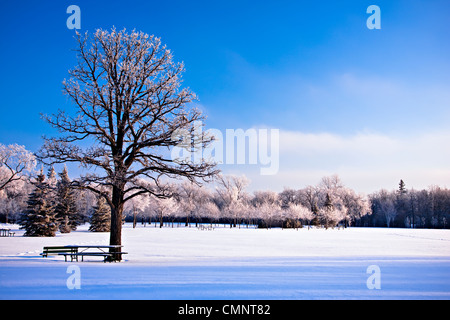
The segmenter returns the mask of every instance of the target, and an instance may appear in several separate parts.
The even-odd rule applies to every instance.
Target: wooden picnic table
[[[14,236],[15,233],[10,231],[12,229],[6,228],[1,228],[0,231],[0,237],[5,237]]]
[[[104,262],[109,261],[117,261],[113,257],[118,254],[127,254],[127,252],[109,252],[109,249],[119,249],[123,247],[122,245],[67,245],[69,246],[49,247],[44,247],[42,255],[46,257],[50,254],[64,255],[66,262],[68,255],[71,259],[71,261],[79,261],[78,258],[80,256],[83,262],[85,256],[100,256],[104,258]]]
[[[214,228],[210,225],[206,225],[200,224],[198,228],[200,230],[214,230]]]
[[[106,262],[108,258],[113,258],[113,255],[120,254],[126,254],[126,252],[110,252],[109,249],[119,249],[123,247],[122,245],[78,245],[72,247],[77,249],[77,252],[68,254],[73,262],[74,258],[77,262],[80,255],[83,262],[84,260],[84,256],[100,256],[104,257],[104,261]]]

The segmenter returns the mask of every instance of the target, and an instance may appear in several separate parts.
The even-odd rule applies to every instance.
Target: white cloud
[[[307,78],[294,68],[284,69],[252,66],[243,59],[236,70],[237,78],[247,85],[239,86],[245,93],[239,103],[239,120],[241,109],[246,110],[248,103],[251,107],[253,118],[243,120],[251,126],[257,123],[265,123],[271,127],[280,129],[280,158],[278,175],[261,177],[258,170],[251,167],[223,167],[224,172],[232,170],[245,172],[253,181],[251,189],[281,189],[285,186],[298,187],[317,183],[324,175],[337,173],[355,190],[370,192],[383,188],[391,189],[396,187],[400,179],[404,179],[409,187],[426,188],[432,184],[450,187],[450,131],[448,124],[450,117],[450,84],[447,80],[426,78],[407,78],[400,75],[394,77],[385,73],[367,74],[352,71],[344,73],[333,70]]]
[[[400,179],[405,180],[409,188],[423,189],[433,184],[450,187],[450,132],[442,132],[428,133],[412,136],[390,136],[374,133],[362,133],[346,136],[329,133],[321,133],[317,134],[280,130],[280,153],[279,170],[276,175],[263,177],[259,175],[259,171],[249,167],[245,167],[245,173],[252,181],[251,190],[265,189],[280,190],[285,186],[295,188],[317,184],[324,175],[339,174],[346,185],[360,192],[372,192],[382,188],[395,189]],[[223,171],[239,169],[230,167],[223,167]]]

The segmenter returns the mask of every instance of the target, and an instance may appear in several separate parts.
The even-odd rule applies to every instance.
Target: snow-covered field
[[[128,252],[123,263],[103,263],[99,257],[86,258],[84,262],[64,262],[64,257],[56,256],[42,258],[39,254],[44,246],[77,244],[81,245],[108,244],[109,234],[87,232],[88,224],[69,234],[58,234],[53,238],[38,238],[22,237],[23,232],[16,226],[7,226],[17,233],[14,237],[0,237],[0,299],[7,299],[450,299],[450,230],[348,228],[344,230],[330,229],[314,229],[284,230],[278,229],[216,228],[212,231],[189,228],[158,228],[139,225],[134,230],[130,224],[125,224],[123,231],[123,250]],[[71,289],[67,285],[67,280],[74,275],[67,270],[72,264],[79,267],[80,289]],[[369,289],[367,283],[377,280],[381,288]],[[380,269],[373,274],[367,272],[368,267],[375,265]]]

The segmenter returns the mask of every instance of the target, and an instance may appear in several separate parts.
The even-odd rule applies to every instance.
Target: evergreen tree
[[[106,200],[101,196],[97,196],[97,205],[93,207],[94,211],[91,217],[90,221],[91,227],[90,225],[89,231],[96,232],[110,232],[110,217],[111,213],[109,205],[107,205]]]
[[[55,218],[55,214],[51,204],[48,198],[49,186],[45,180],[45,176],[42,168],[41,171],[34,183],[35,189],[29,196],[27,203],[27,209],[22,216],[20,220],[21,229],[26,229],[24,236],[54,236],[58,228],[58,224]]]
[[[53,166],[48,169],[47,174],[46,182],[47,188],[47,197],[48,205],[53,207],[53,209],[55,208],[56,204],[56,189],[58,180],[57,179],[57,175],[55,170]]]
[[[409,207],[408,203],[406,186],[403,180],[400,180],[396,198],[395,207],[397,214],[396,220],[394,221],[393,226],[403,226],[404,222],[408,215]]]
[[[57,184],[57,175],[55,170],[53,166],[49,169],[49,170],[47,174],[47,183],[51,189],[55,189]]]
[[[319,211],[319,215],[321,218],[321,222],[325,227],[327,229],[332,225],[333,221],[330,221],[330,214],[334,208],[333,205],[330,195],[327,192],[324,205],[322,209],[322,210]]]
[[[81,218],[77,211],[75,199],[74,191],[71,187],[67,169],[64,165],[63,171],[59,175],[61,179],[57,182],[56,191],[56,200],[55,209],[56,217],[59,223],[59,230],[63,233],[68,233],[73,230],[76,230],[76,227],[81,224]]]
[[[406,186],[403,180],[401,179],[399,183],[399,194],[405,194],[407,193]]]
[[[311,210],[313,218],[312,217],[311,224],[315,226],[320,226],[319,211],[318,205],[315,201],[311,207]]]
[[[325,201],[324,206],[328,211],[332,210],[333,206],[333,203],[332,203],[330,195],[327,192]]]

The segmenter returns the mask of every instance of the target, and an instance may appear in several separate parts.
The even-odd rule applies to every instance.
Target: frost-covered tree
[[[287,208],[285,209],[287,213],[287,217],[294,220],[295,221],[303,221],[307,223],[308,225],[308,229],[309,229],[311,222],[311,221],[314,217],[312,211],[308,208],[300,204],[292,204]],[[293,226],[297,227],[299,226],[295,225]]]
[[[33,172],[36,165],[36,159],[34,155],[23,146],[15,144],[7,145],[0,144],[0,190],[4,189],[7,185],[15,181],[22,179],[24,175]]]
[[[250,225],[256,225],[259,217],[257,216],[257,212],[252,202],[252,196],[246,193],[240,200],[239,202],[241,205],[240,213],[240,217],[246,225],[247,229]]]
[[[185,226],[190,226],[190,222],[194,220],[196,224],[204,218],[212,220],[218,219],[218,215],[215,209],[209,203],[213,201],[213,197],[211,193],[206,187],[197,185],[197,184],[184,181],[184,182],[175,187],[174,188],[174,197],[177,201],[179,205],[179,212],[177,216],[178,218],[185,217]],[[205,207],[209,207],[210,211]]]
[[[277,193],[273,191],[265,190],[267,191],[255,191],[254,194],[252,201],[255,206],[257,206],[261,205],[265,203],[280,205],[279,198]]]
[[[47,174],[47,183],[50,189],[56,190],[57,184],[58,183],[57,174],[53,166],[51,166]]]
[[[191,218],[194,217],[196,208],[196,201],[198,200],[199,186],[193,183],[185,181],[178,185],[176,195],[179,203],[180,209],[184,214],[185,218],[185,226],[189,226]]]
[[[126,212],[133,217],[133,228],[135,228],[137,223],[137,221],[139,214],[142,218],[146,210],[149,205],[149,197],[146,195],[143,195],[135,197],[126,203],[124,211]]]
[[[57,189],[57,185],[58,181],[56,172],[53,166],[52,166],[48,169],[46,182],[48,187],[48,198],[50,202],[50,203],[54,208],[56,205]]]
[[[284,190],[283,191],[279,193],[279,198],[281,205],[282,208],[287,208],[292,205],[294,204],[298,204],[299,202],[299,194],[296,190],[289,188],[284,188]]]
[[[352,225],[355,221],[359,221],[365,216],[371,213],[370,201],[367,196],[361,194],[357,194],[354,190],[347,188],[342,188],[338,195],[341,203],[340,207],[346,209],[346,214],[344,218],[344,222],[346,227]]]
[[[166,217],[170,217],[178,212],[179,209],[177,201],[173,198],[159,198],[153,197],[150,203],[150,207],[151,209],[159,220],[160,224],[160,228],[162,228],[164,223],[164,218]]]
[[[281,221],[283,212],[280,203],[279,198],[277,193],[273,191],[255,191],[254,196],[252,200],[253,206],[254,204],[256,214],[263,223],[262,227],[271,228],[276,221]]]
[[[368,197],[356,193],[352,190],[346,187],[338,175],[331,175],[323,178],[316,188],[316,207],[311,210],[317,214],[313,221],[317,224],[325,226],[326,228],[333,227],[341,222],[345,226],[349,226],[357,220],[359,220],[366,215],[371,213],[370,203]]]
[[[280,220],[282,211],[280,207],[277,203],[271,202],[263,202],[257,204],[255,209],[257,213],[260,218],[264,223],[263,227],[267,228],[271,228],[275,222]]]
[[[73,188],[71,186],[71,181],[68,174],[67,168],[68,167],[64,166],[63,171],[59,173],[60,179],[57,183],[56,186],[55,209],[56,217],[59,223],[59,230],[63,233],[68,233],[73,230],[76,230],[77,226],[82,223],[82,218],[79,214],[77,210],[74,192]]]
[[[329,194],[330,193],[326,193],[325,201],[323,205],[319,210],[318,217],[319,220],[321,225],[325,226],[325,229],[329,227],[331,222],[330,220],[332,211],[334,210],[333,203]]]
[[[89,190],[81,189],[74,188],[74,193],[76,208],[76,210],[80,216],[83,221],[83,222],[88,221],[92,213],[92,208],[96,205],[97,201],[97,195],[90,191]]]
[[[344,185],[340,177],[336,174],[332,175],[323,177],[320,182],[318,187],[326,191],[326,193],[330,194],[331,192],[335,192],[340,189],[344,187]]]
[[[299,190],[299,202],[310,209],[314,214],[317,214],[318,210],[319,192],[319,188],[318,188],[314,186],[308,186],[303,189]]]
[[[162,44],[160,39],[142,32],[113,29],[109,31],[98,29],[91,38],[87,33],[83,36],[77,33],[78,46],[77,51],[78,64],[69,73],[71,77],[63,82],[63,89],[75,106],[75,112],[71,114],[61,111],[53,116],[44,116],[45,120],[62,133],[56,138],[46,138],[43,146],[38,153],[39,159],[47,164],[76,162],[87,168],[96,169],[76,180],[77,187],[88,189],[104,197],[111,209],[110,245],[121,245],[122,217],[125,203],[135,197],[147,193],[159,196],[167,194],[160,188],[149,187],[144,178],[160,187],[162,178],[183,177],[191,181],[207,180],[218,172],[214,164],[202,158],[196,160],[172,158],[169,149],[185,140],[179,132],[187,132],[192,139],[189,147],[195,149],[206,148],[214,138],[194,126],[205,119],[201,112],[191,104],[197,97],[190,89],[181,87],[184,65],[174,61],[172,53]],[[112,193],[104,193],[100,185],[109,188]],[[121,255],[117,254],[115,258],[120,261]]]
[[[111,219],[110,217],[111,213],[110,208],[103,197],[98,196],[96,205],[93,207],[93,211],[92,215],[90,219],[90,224],[89,231],[96,232],[110,232],[110,225]]]
[[[200,216],[209,218],[211,224],[211,226],[214,221],[217,221],[220,217],[220,211],[216,204],[212,201],[208,200],[203,203],[203,205],[199,208],[200,210]]]
[[[37,177],[36,181],[33,183],[35,188],[33,192],[29,196],[27,203],[27,209],[21,217],[19,224],[21,225],[21,229],[25,230],[24,236],[43,236],[50,237],[54,236],[58,228],[58,225],[53,208],[48,198],[48,194],[49,188],[42,169],[40,173]]]
[[[8,223],[10,222],[15,223],[22,213],[26,210],[27,206],[28,195],[33,191],[33,185],[31,184],[29,179],[20,179],[12,182],[7,185],[4,189],[0,190],[0,218],[2,222]]]
[[[337,197],[336,193],[330,194],[334,189],[330,189],[325,195],[325,199],[323,205],[319,209],[317,216],[318,222],[327,229],[330,227],[334,227],[340,222],[345,219],[347,212],[347,208],[343,204],[340,198]]]
[[[244,213],[244,206],[242,202],[246,196],[245,189],[250,182],[248,178],[244,176],[228,175],[220,175],[217,180],[219,185],[216,190],[220,204],[222,215],[230,220],[230,227],[237,225],[237,221],[243,217]]]

